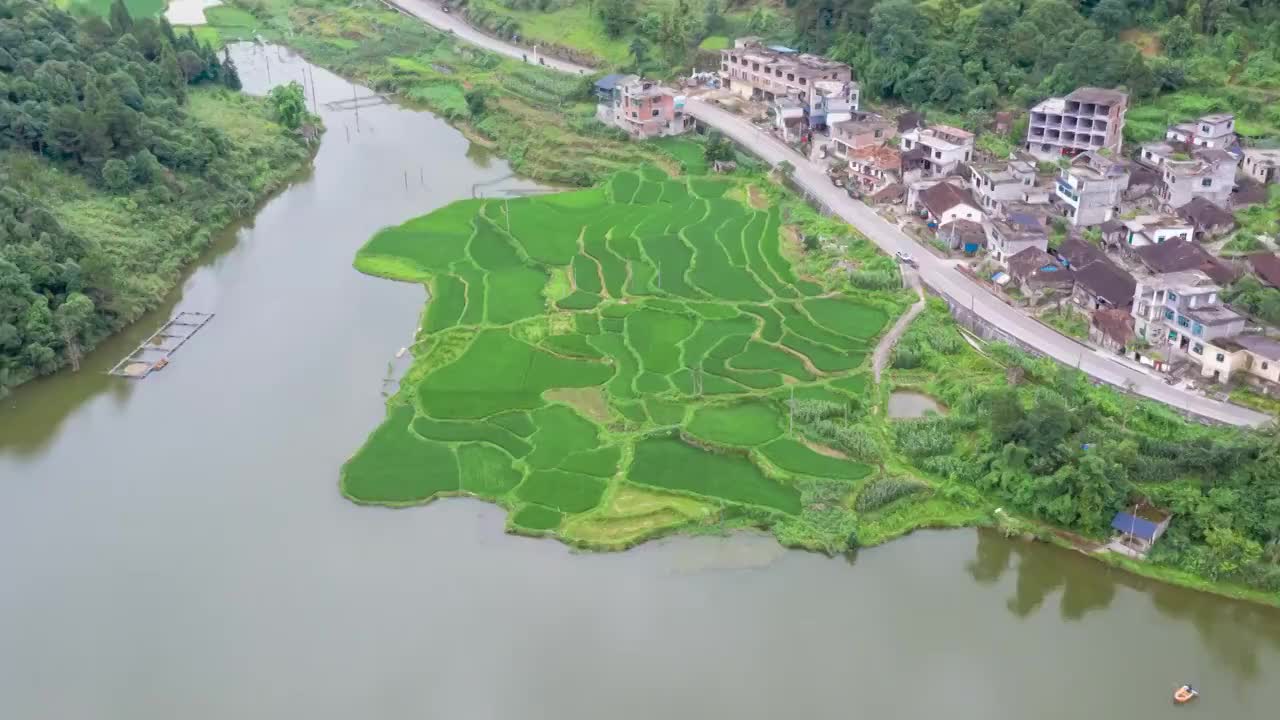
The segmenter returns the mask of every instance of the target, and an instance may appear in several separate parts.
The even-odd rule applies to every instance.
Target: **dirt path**
[[[875,382],[879,384],[883,369],[887,366],[893,348],[911,323],[923,310],[925,306],[925,297],[919,281],[919,277],[915,270],[904,265],[902,269],[904,278],[909,286],[914,288],[919,298],[895,323],[889,332],[881,340],[873,353],[873,367]]]

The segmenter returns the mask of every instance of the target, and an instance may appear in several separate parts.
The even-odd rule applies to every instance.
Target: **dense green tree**
[[[595,7],[596,12],[602,23],[606,34],[612,37],[621,37],[635,22],[634,6],[631,0],[596,0]]]
[[[466,102],[469,114],[473,119],[477,119],[485,115],[487,95],[483,90],[477,87],[466,92],[464,97]]]
[[[130,32],[134,29],[134,24],[124,0],[113,0],[109,10],[109,17],[110,27],[117,36],[126,34]]]
[[[307,115],[305,96],[302,86],[294,80],[285,85],[279,85],[273,88],[268,95],[268,99],[272,107],[278,122],[286,128],[295,129],[299,128]]]

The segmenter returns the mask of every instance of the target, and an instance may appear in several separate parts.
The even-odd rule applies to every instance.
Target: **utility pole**
[[[794,436],[794,427],[795,391],[794,384],[791,387],[791,397],[789,405],[789,430],[788,434]]]
[[[356,89],[352,82],[351,87],[353,98],[353,104],[355,112],[355,117],[357,130],[358,134],[360,132],[359,109],[359,101],[358,101]]]
[[[269,87],[272,83],[271,79],[270,64],[270,59],[269,54],[264,52],[263,56],[265,60],[266,64],[266,69]]]

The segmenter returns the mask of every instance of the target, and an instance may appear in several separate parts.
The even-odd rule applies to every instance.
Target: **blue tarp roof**
[[[781,45],[772,45],[767,48],[776,52],[787,54],[793,54],[798,52],[797,50]]]
[[[627,76],[624,74],[610,74],[602,78],[595,83],[595,87],[601,90],[613,90],[619,80]]]
[[[1153,540],[1158,528],[1156,523],[1125,512],[1118,512],[1112,522],[1112,528],[1124,533],[1149,541]]]

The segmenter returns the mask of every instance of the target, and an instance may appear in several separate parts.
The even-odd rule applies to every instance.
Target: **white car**
[[[897,251],[895,254],[895,258],[900,262],[915,267],[915,262],[910,254],[904,251]]]

